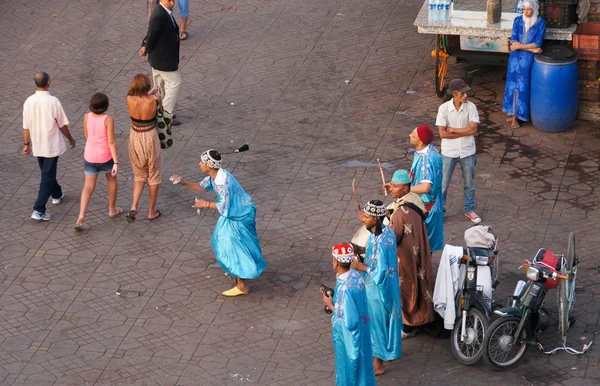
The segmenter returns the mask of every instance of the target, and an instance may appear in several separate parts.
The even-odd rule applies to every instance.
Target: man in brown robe
[[[429,242],[424,220],[426,216],[425,206],[421,198],[416,194],[411,192],[411,180],[409,174],[406,170],[398,170],[394,174],[391,182],[386,187],[394,199],[394,206],[389,225],[397,237],[397,249],[399,264],[402,310],[404,329],[402,336],[403,339],[414,335],[414,327],[421,326],[434,321],[435,317],[432,298],[434,286],[434,281]]]

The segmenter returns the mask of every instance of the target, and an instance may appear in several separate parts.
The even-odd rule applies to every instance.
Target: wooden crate
[[[586,80],[591,81],[596,80],[600,80],[600,61],[578,60],[578,66],[579,80]]]
[[[582,23],[577,28],[572,39],[573,47],[577,53],[578,59],[591,60],[600,60],[600,24],[592,23]]]
[[[600,82],[595,80],[591,81],[583,80],[579,80],[578,85],[578,99],[586,101],[600,101]]]
[[[596,121],[600,120],[600,102],[583,101],[579,101],[578,106],[577,119],[581,120],[590,121]]]

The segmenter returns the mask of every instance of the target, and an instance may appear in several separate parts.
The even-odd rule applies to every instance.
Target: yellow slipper
[[[234,287],[231,289],[223,292],[222,295],[229,297],[233,297],[242,295],[246,295],[249,293],[241,291],[238,287]]]

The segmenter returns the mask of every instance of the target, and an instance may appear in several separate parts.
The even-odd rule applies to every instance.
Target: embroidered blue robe
[[[333,296],[334,310],[331,317],[332,327],[332,336],[335,355],[336,381],[336,386],[367,386],[376,385],[372,354],[367,298],[364,282],[359,273],[352,268],[347,272],[338,276]]]
[[[211,243],[219,266],[227,273],[236,278],[245,279],[253,279],[258,278],[267,265],[263,257],[256,231],[256,209],[250,196],[245,192],[231,173],[224,169],[219,169],[215,180],[210,175],[203,179],[199,184],[202,189],[209,191],[214,191],[217,195],[217,209],[221,216],[217,222],[212,236]]]
[[[367,296],[373,356],[386,361],[396,359],[402,355],[401,342],[401,335],[403,328],[401,306],[400,288],[398,268],[398,259],[395,233],[388,227],[384,227],[382,233],[378,236],[371,234],[368,240],[364,263],[368,272],[360,272],[365,284]]]
[[[432,185],[429,193],[419,194],[428,210],[428,215],[425,221],[431,252],[443,249],[444,243],[444,220],[442,190],[442,176],[443,172],[442,159],[437,149],[431,143],[421,152],[415,152],[410,174],[412,182],[410,186],[415,186],[420,184],[424,180],[430,181]]]

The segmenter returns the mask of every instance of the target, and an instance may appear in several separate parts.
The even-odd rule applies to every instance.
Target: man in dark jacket
[[[143,41],[139,54],[141,56],[148,55],[148,60],[152,68],[153,81],[155,86],[159,88],[162,98],[163,107],[168,112],[173,114],[182,81],[178,66],[179,64],[179,51],[180,47],[179,36],[179,28],[173,16],[174,0],[160,0],[160,2],[154,9],[151,15],[147,34]],[[173,125],[180,124],[175,119]]]

